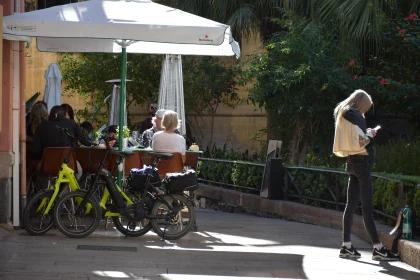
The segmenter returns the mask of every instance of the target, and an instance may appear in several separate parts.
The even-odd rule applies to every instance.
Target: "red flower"
[[[351,60],[349,63],[349,66],[352,67],[355,65],[355,60]]]
[[[358,75],[356,73],[353,77],[353,80],[357,80],[358,79]]]
[[[406,41],[408,39],[404,38],[403,37],[403,41]]]
[[[405,30],[403,29],[402,28],[399,32],[400,35],[404,35],[405,34]]]
[[[411,21],[414,21],[418,19],[418,15],[416,14],[409,14],[411,15],[407,18]]]
[[[388,79],[384,78],[382,78],[380,82],[382,84],[380,85],[385,85],[389,84]]]

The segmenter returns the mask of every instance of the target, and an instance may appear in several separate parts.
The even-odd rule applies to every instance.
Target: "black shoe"
[[[395,254],[393,253],[384,246],[379,250],[378,250],[375,248],[374,247],[372,258],[372,260],[387,261],[395,261],[399,260],[399,257]]]
[[[340,252],[339,257],[342,258],[360,258],[361,256],[361,255],[352,245],[350,249],[345,246],[342,246]]]

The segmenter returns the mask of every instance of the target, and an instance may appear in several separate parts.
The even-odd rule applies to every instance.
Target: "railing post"
[[[289,172],[286,167],[285,169],[284,167],[284,189],[285,187],[284,192],[284,200],[288,200],[289,181]]]

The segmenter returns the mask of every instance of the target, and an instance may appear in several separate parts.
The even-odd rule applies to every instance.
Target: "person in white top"
[[[180,135],[176,134],[175,130],[178,126],[178,117],[177,113],[171,110],[166,110],[163,116],[162,123],[163,131],[156,132],[153,136],[152,141],[152,148],[154,152],[179,153],[182,155],[183,163],[186,159],[186,141],[184,137]]]

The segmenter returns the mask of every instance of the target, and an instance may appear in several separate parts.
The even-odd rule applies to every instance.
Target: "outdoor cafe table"
[[[76,158],[79,162],[84,172],[94,173],[101,160],[104,158],[106,152],[106,148],[88,147],[82,147],[84,146],[75,148]],[[150,156],[151,149],[139,148],[135,148],[129,147],[122,150],[133,151],[135,155],[126,159],[124,171],[125,175],[128,175],[129,170],[132,168],[141,168],[145,165],[151,165],[153,160],[151,154]],[[198,163],[198,159],[199,155],[203,153],[202,151],[194,151],[186,150],[186,160],[184,166],[196,169]],[[139,158],[141,159],[141,163],[137,161],[138,157],[137,157],[136,153],[139,153]],[[91,167],[93,163],[96,167]],[[111,165],[106,167],[113,166],[111,162]]]

